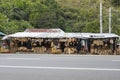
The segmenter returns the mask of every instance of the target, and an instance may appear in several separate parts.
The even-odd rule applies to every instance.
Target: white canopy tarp
[[[118,35],[111,33],[101,33],[103,34],[97,33],[92,34],[88,35],[91,37],[89,38],[109,38],[118,37]]]
[[[64,36],[66,38],[82,38],[81,33],[65,33]]]
[[[5,38],[10,37],[23,38],[60,38],[64,36],[64,33],[49,33],[41,32],[43,33],[39,32],[19,32],[17,33],[5,36],[3,39],[7,39]]]
[[[41,33],[36,33],[26,32],[20,32],[13,34],[7,36],[10,37],[22,38],[27,37],[36,37],[39,36],[37,35]]]
[[[110,33],[112,34],[106,33],[101,33],[103,34],[97,33],[50,33],[46,32],[48,33],[44,32],[19,32],[14,34],[13,34],[5,36],[4,38],[3,36],[3,40],[9,38],[13,37],[18,38],[109,38],[118,37],[119,39],[119,36],[115,34]]]

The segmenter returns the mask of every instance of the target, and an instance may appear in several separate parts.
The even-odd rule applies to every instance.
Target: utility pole
[[[104,33],[102,31],[102,0],[100,0],[100,33]]]
[[[111,33],[111,6],[109,9],[109,33]]]

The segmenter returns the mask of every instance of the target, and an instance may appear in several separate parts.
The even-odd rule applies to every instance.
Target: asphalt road
[[[120,56],[109,56],[91,55],[61,55],[43,54],[45,55],[39,54],[0,54],[0,80],[120,80]]]

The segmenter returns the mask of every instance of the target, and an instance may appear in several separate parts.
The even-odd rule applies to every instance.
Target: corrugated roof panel
[[[27,29],[23,32],[42,32],[55,33],[64,33],[64,31],[58,28],[59,29]]]
[[[81,33],[65,33],[64,37],[69,38],[81,38],[81,36],[82,38]]]

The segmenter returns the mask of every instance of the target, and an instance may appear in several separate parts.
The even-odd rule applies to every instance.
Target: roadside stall
[[[16,52],[28,52],[43,53],[61,53],[59,42],[59,40],[63,35],[64,34],[56,33],[47,33],[31,32],[20,32],[10,35],[8,35],[10,43],[10,51],[11,53]]]
[[[7,34],[5,34],[1,32],[0,33],[0,52],[9,52],[9,51],[8,47],[9,49],[8,44],[10,42],[6,41],[8,40],[2,41],[2,38]]]
[[[97,34],[91,34],[90,37],[90,53],[93,54],[106,55],[111,55],[116,54],[117,46],[118,35],[106,33],[102,34],[95,33]]]
[[[8,35],[3,38],[5,42],[6,42],[8,46],[7,48],[9,48],[9,52],[13,53],[16,52],[28,52],[41,53],[41,54],[46,53],[61,54],[59,53],[72,54],[91,54],[106,55],[119,54],[120,51],[119,50],[120,47],[117,46],[118,37],[119,36],[115,34],[103,33],[104,34],[96,33],[65,33],[59,29],[58,30],[57,28],[58,32],[50,29],[51,30],[46,29],[48,30],[41,29],[42,32],[34,32],[34,30],[31,32],[28,31],[30,30],[23,32],[19,32],[14,34]],[[43,32],[46,31],[48,32]]]
[[[64,53],[67,54],[72,54],[79,53],[81,50],[81,44],[80,46],[81,41],[80,43],[81,38],[81,34],[79,33],[65,33],[64,38],[65,36],[66,41],[65,44]]]
[[[120,55],[120,35],[119,38],[117,42],[117,47],[116,54],[119,55]]]

